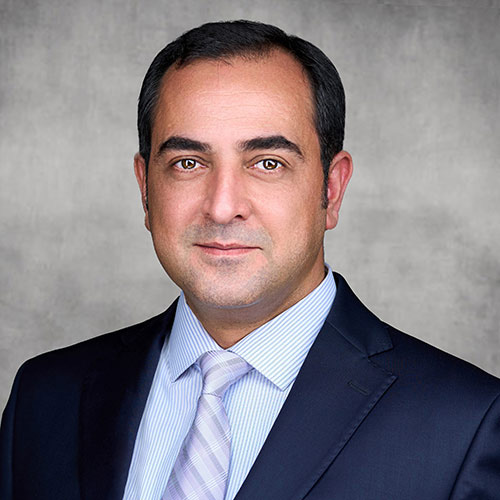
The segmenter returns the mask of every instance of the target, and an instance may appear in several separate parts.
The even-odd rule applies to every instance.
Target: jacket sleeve
[[[0,429],[0,498],[3,500],[13,500],[13,452],[14,446],[13,439],[16,407],[18,390],[23,369],[23,365],[19,370],[15,378],[9,399],[3,413]]]
[[[475,434],[455,482],[450,500],[471,500],[475,499],[488,500],[500,500],[500,394],[493,402],[484,416]]]

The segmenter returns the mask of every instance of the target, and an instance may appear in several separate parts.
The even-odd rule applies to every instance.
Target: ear
[[[147,182],[146,167],[146,163],[144,159],[140,154],[141,153],[136,153],[134,157],[134,168],[135,174],[139,187],[141,194],[142,203],[145,214],[145,224],[146,228],[150,231],[149,219],[148,196]]]
[[[338,222],[339,212],[343,197],[349,181],[351,177],[353,169],[353,164],[351,155],[346,151],[341,150],[332,160],[329,170],[327,190],[327,201],[326,230],[335,228]]]

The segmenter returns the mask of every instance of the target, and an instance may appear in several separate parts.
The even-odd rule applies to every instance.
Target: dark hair
[[[139,151],[148,166],[151,150],[152,125],[156,106],[160,91],[162,77],[170,66],[182,67],[193,61],[203,59],[228,59],[235,56],[257,56],[264,55],[277,48],[291,54],[303,67],[310,83],[315,104],[315,123],[321,150],[321,159],[326,181],[331,160],[342,148],[344,136],[345,110],[345,100],[343,87],[338,73],[334,65],[321,50],[309,42],[295,36],[288,35],[278,27],[253,21],[240,20],[234,21],[208,23],[188,31],[162,49],[152,62],[145,76],[139,98],[138,115]]]

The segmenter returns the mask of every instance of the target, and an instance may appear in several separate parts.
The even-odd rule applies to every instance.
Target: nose
[[[246,193],[244,179],[244,174],[237,166],[231,165],[225,165],[218,168],[214,168],[206,185],[206,190],[203,208],[204,215],[215,223],[222,224],[228,224],[236,220],[246,220],[250,214],[250,204]]]

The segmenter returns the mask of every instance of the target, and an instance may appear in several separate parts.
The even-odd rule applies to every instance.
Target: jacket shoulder
[[[410,335],[400,331],[390,325],[386,325],[393,344],[393,349],[381,356],[381,360],[386,368],[406,378],[418,386],[427,387],[429,392],[440,393],[456,393],[466,400],[477,401],[483,399],[487,405],[500,395],[500,379],[469,362],[455,356]]]
[[[23,379],[36,381],[37,385],[45,378],[52,380],[56,377],[59,381],[63,375],[68,379],[81,378],[95,364],[106,358],[110,359],[122,350],[134,345],[138,340],[156,333],[161,328],[171,308],[166,311],[139,323],[114,331],[103,334],[65,347],[40,354],[24,362],[19,370]]]

